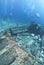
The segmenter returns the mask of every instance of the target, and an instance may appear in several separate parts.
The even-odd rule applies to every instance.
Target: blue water
[[[3,27],[3,24],[4,26],[6,25],[7,28],[8,24],[11,24],[14,23],[14,26],[16,22],[15,21],[17,21],[17,23],[19,23],[19,24],[22,23],[22,24],[29,24],[34,21],[35,22],[42,24],[42,26],[44,26],[44,0],[0,0],[0,28],[2,26]],[[8,21],[8,18],[10,21]],[[11,21],[11,20],[14,20],[14,21]],[[6,24],[4,25],[4,24]],[[2,20],[2,21],[1,21]]]
[[[0,38],[2,34],[1,34],[3,30],[7,29],[8,28],[13,26],[19,26],[19,25],[30,25],[31,24],[31,22],[36,22],[42,25],[42,26],[44,26],[44,0],[0,0],[0,32],[1,32],[0,34]],[[24,39],[23,39],[24,37],[22,38],[24,43],[25,42]],[[41,56],[43,56],[43,54],[41,53],[42,55]],[[28,47],[27,50],[29,50]],[[41,61],[42,61],[42,58],[41,58]],[[29,39],[29,37],[27,39]],[[25,43],[24,45],[26,45]],[[38,52],[39,54],[40,52]],[[44,41],[44,39],[43,40]],[[7,45],[5,44],[5,45]],[[36,48],[35,48],[37,50]],[[36,28],[35,28],[36,29]],[[25,40],[26,40],[26,39]],[[33,41],[33,40],[32,41]],[[44,42],[43,42],[44,43]],[[3,45],[2,46],[3,46]],[[38,48],[38,47],[37,47]],[[43,51],[43,50],[42,50]],[[40,56],[39,56],[40,57]]]

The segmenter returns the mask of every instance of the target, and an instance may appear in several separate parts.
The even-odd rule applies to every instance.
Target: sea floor
[[[44,65],[44,33],[43,36],[40,36],[40,34],[36,35],[35,34],[35,33],[30,32],[32,33],[28,32],[28,29],[27,31],[29,25],[29,29],[30,28],[29,24],[28,27],[26,24],[24,25],[20,23],[20,24],[16,22],[12,22],[11,24],[11,20],[7,21],[9,20],[0,20],[2,21],[0,25],[0,65]],[[38,24],[37,23],[37,25],[38,25]],[[36,26],[35,25],[35,27],[36,27]],[[30,31],[31,31],[31,30],[30,29]],[[38,29],[38,31],[39,31],[39,30]]]

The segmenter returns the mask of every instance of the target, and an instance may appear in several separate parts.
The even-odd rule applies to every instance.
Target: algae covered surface
[[[32,0],[0,0],[0,65],[44,65],[44,0],[34,0],[36,1]]]
[[[8,22],[7,23],[8,19],[7,21],[5,20],[4,19],[5,23],[6,24],[1,23],[2,28],[1,26],[0,29],[1,27],[0,34],[0,65],[44,65],[44,28],[41,26],[42,25],[34,22],[29,25],[25,25],[27,24],[23,25],[18,23],[14,23],[14,21],[12,25],[12,23],[7,24]],[[11,20],[9,20],[10,23]]]

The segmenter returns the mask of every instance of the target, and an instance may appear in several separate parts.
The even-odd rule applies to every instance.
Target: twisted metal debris
[[[0,49],[0,65],[44,65],[44,63],[41,62],[36,59],[37,58],[27,51],[23,46],[20,45],[19,42],[16,41],[13,37],[14,35],[17,36],[17,34],[20,34],[21,35],[22,34],[24,37],[25,35],[31,35],[27,33],[27,28],[26,29],[23,28],[23,29],[22,29],[22,27],[18,28],[16,32],[16,28],[13,28],[13,29],[10,28],[3,33],[3,35],[2,35],[0,40],[1,43],[0,44],[1,46],[3,47]],[[4,45],[6,43],[7,45],[3,46],[1,45],[2,44]],[[23,30],[23,32],[21,31],[21,29]],[[20,29],[20,32],[19,32],[19,29]],[[13,32],[13,30],[15,31]],[[26,34],[24,34],[25,32]],[[24,30],[26,30],[24,31]],[[13,34],[15,34],[13,35]],[[23,34],[22,34],[23,33]]]

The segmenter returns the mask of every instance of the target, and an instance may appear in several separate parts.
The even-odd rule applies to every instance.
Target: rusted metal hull
[[[6,42],[7,45],[5,47],[4,45],[2,49],[0,49],[0,65],[40,65],[41,63],[37,61],[35,57],[30,53],[27,52],[19,43],[15,41],[11,35],[13,33],[11,31],[8,31],[4,32],[2,37],[1,41],[3,42],[0,42],[4,44],[3,41],[4,40],[2,39],[7,40],[6,41]],[[14,34],[16,34],[15,30],[14,29]],[[24,29],[23,32],[24,34]],[[20,33],[19,31],[18,34]],[[4,38],[3,39],[3,37],[4,35]],[[10,30],[10,29],[9,28],[9,30]],[[13,32],[13,29],[12,30]]]

